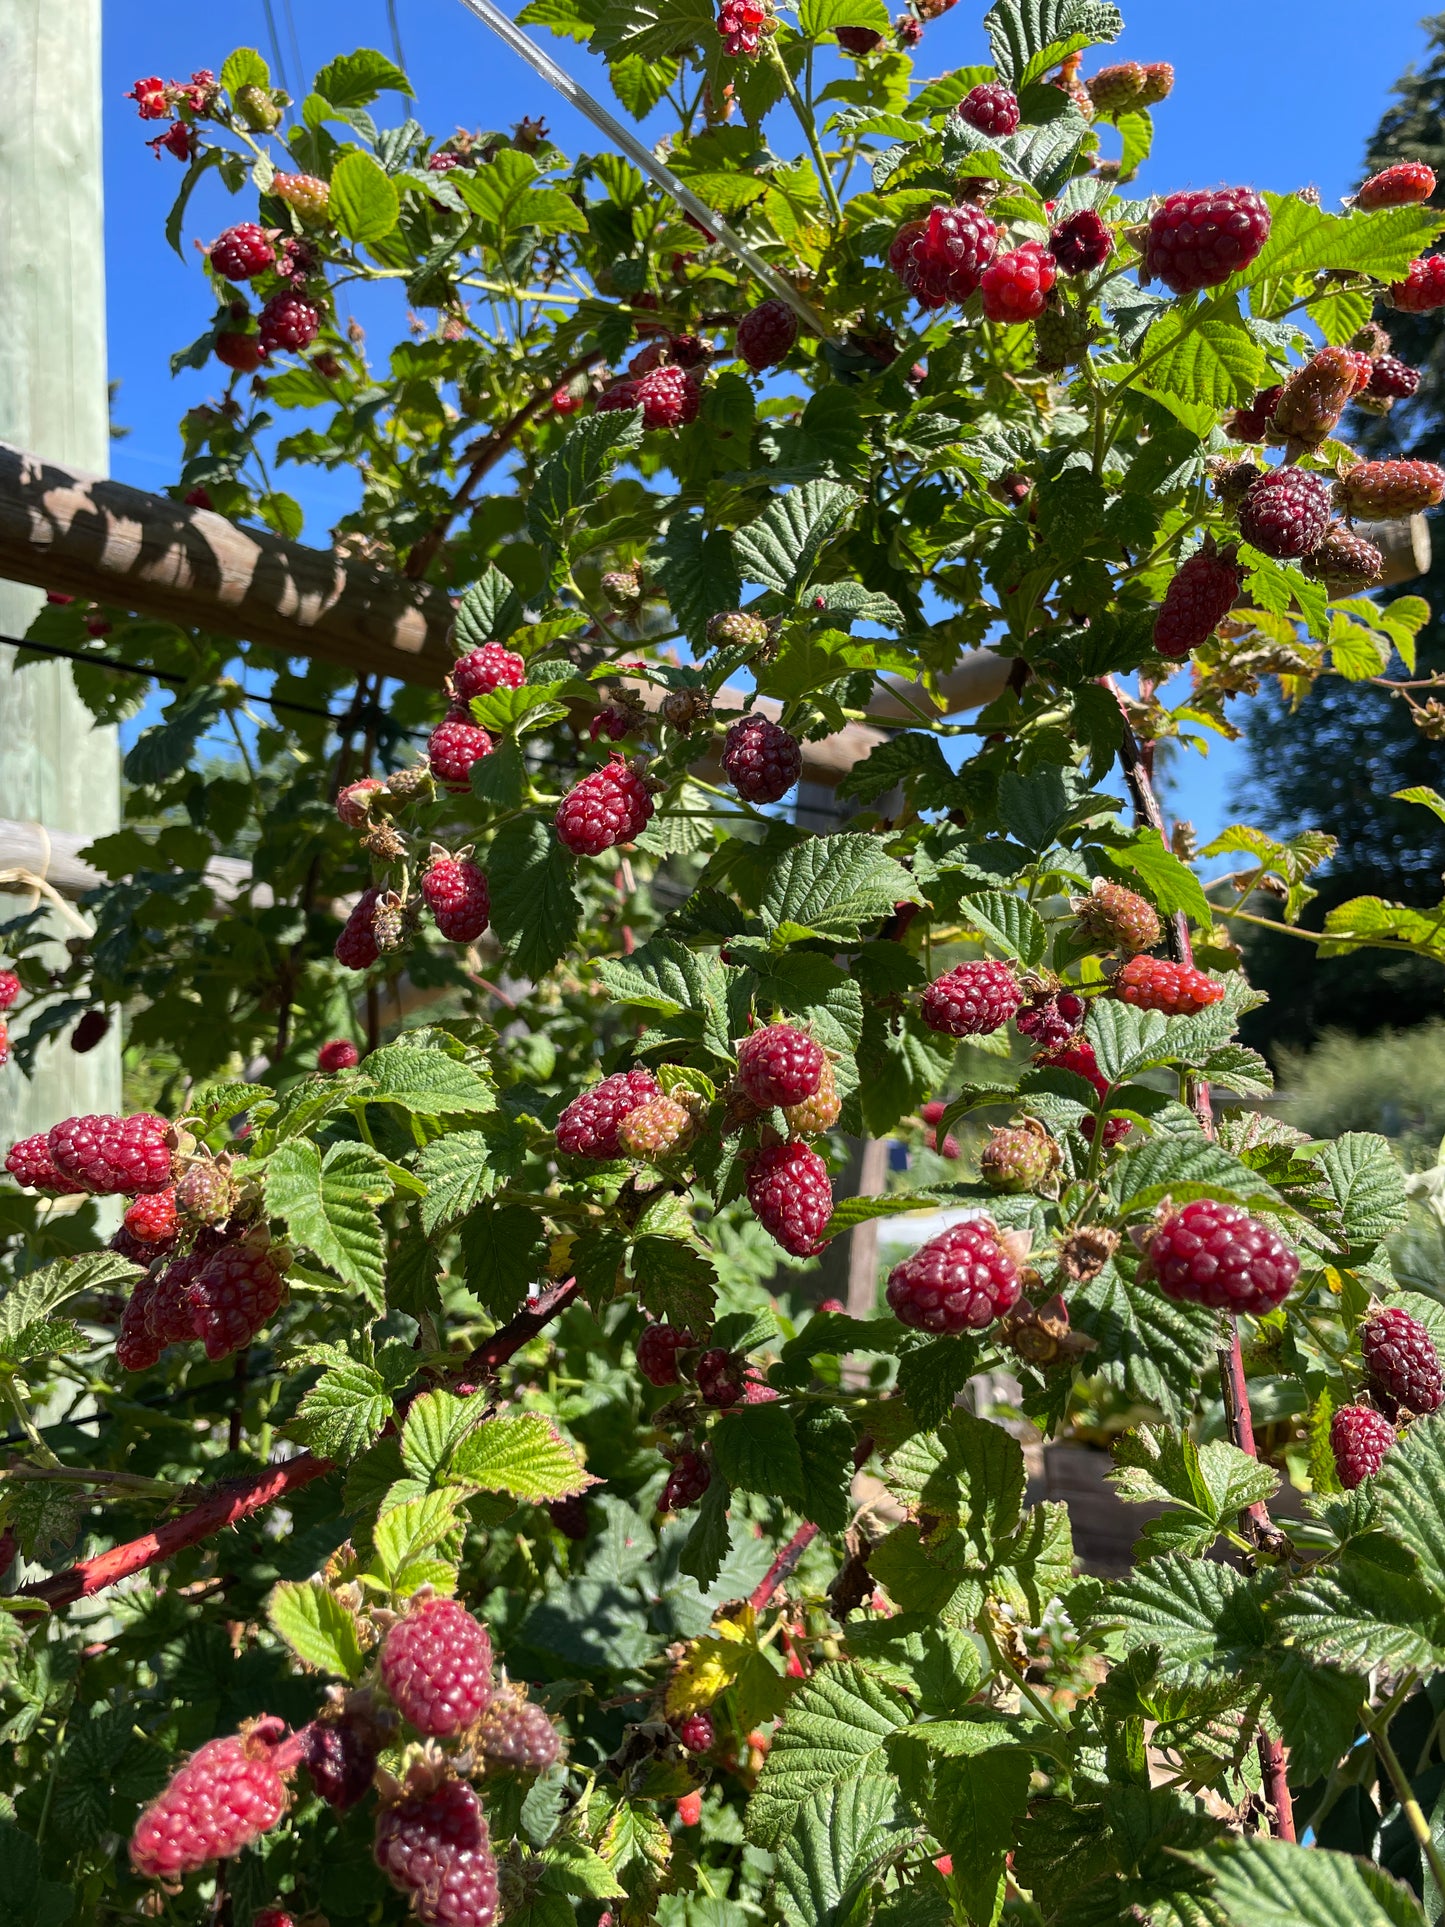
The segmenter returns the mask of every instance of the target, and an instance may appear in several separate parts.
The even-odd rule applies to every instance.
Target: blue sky
[[[211,303],[191,247],[236,217],[238,205],[212,184],[191,203],[183,262],[163,239],[164,219],[181,173],[173,158],[153,158],[126,92],[139,75],[185,78],[195,67],[219,68],[233,45],[254,45],[271,59],[278,41],[285,80],[294,93],[329,57],[362,44],[393,51],[386,0],[234,0],[225,9],[195,6],[192,0],[105,0],[104,13],[105,166],[110,370],[120,384],[115,416],[131,433],[112,447],[113,473],[140,486],[159,490],[176,477],[179,415],[219,387],[208,370],[169,376],[169,355],[208,324]],[[1156,113],[1156,147],[1140,183],[1145,192],[1230,181],[1287,190],[1313,184],[1329,206],[1356,184],[1363,145],[1390,99],[1391,83],[1425,48],[1414,0],[1263,0],[1121,0],[1127,27],[1111,58],[1168,59],[1177,70],[1175,95]],[[592,130],[453,0],[393,0],[396,22],[417,96],[417,117],[440,138],[458,126],[502,128],[540,113],[568,151],[598,144]],[[1174,807],[1207,834],[1234,818],[1228,792],[1241,763],[1239,753],[1220,743],[1208,761],[1184,758]],[[987,57],[981,0],[962,0],[929,28],[919,59],[924,76]],[[323,541],[325,526],[351,502],[344,479],[289,472],[280,484],[298,495],[308,512],[307,540]],[[553,57],[584,81],[596,77],[585,50],[543,34]]]

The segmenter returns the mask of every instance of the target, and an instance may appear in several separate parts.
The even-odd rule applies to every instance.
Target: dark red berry
[[[1241,188],[1178,192],[1167,197],[1150,221],[1144,261],[1146,276],[1163,281],[1177,295],[1220,284],[1252,262],[1264,246],[1270,232],[1271,218],[1265,202],[1253,189]]]
[[[470,721],[465,711],[452,711],[432,733],[428,742],[428,759],[432,775],[442,787],[454,793],[463,793],[469,789],[471,767],[493,752],[492,738],[486,730]]]
[[[1169,585],[1155,621],[1153,635],[1154,645],[1160,654],[1176,661],[1208,642],[1237,599],[1243,575],[1232,555],[1204,546],[1182,563]]]
[[[569,1156],[610,1161],[623,1155],[617,1128],[629,1113],[662,1094],[651,1073],[639,1067],[628,1071],[614,1073],[576,1096],[563,1111],[555,1128],[558,1149]]]
[[[974,87],[953,110],[959,118],[979,131],[994,138],[1005,138],[1016,132],[1020,123],[1020,106],[1017,96],[1001,83],[982,83]]]
[[[796,737],[765,716],[749,715],[731,726],[727,734],[722,755],[723,768],[738,796],[756,805],[776,802],[796,784],[802,771],[802,751]]]
[[[748,1199],[758,1220],[782,1248],[798,1258],[814,1255],[823,1248],[823,1233],[832,1214],[833,1200],[827,1168],[821,1157],[802,1142],[793,1141],[764,1148],[754,1158],[748,1170],[747,1189]]]
[[[679,1721],[676,1728],[681,1746],[691,1754],[700,1755],[709,1752],[715,1743],[715,1729],[711,1714],[704,1710],[688,1714]]]
[[[748,1098],[761,1109],[800,1105],[818,1091],[826,1061],[822,1050],[812,1038],[788,1024],[775,1023],[759,1029],[743,1040],[738,1049],[738,1082]]]
[[[249,281],[272,266],[276,259],[274,247],[262,228],[255,223],[242,223],[228,229],[213,243],[209,253],[210,264],[214,271],[226,280],[233,282]]]
[[[260,1237],[227,1243],[204,1259],[186,1288],[185,1296],[194,1336],[203,1341],[208,1359],[219,1360],[245,1347],[269,1320],[286,1297],[285,1279],[272,1248]]]
[[[541,1772],[553,1765],[561,1753],[560,1740],[555,1726],[542,1708],[530,1702],[515,1687],[507,1686],[495,1694],[483,1716],[477,1734],[478,1748],[489,1764],[518,1772]]]
[[[1056,993],[1037,998],[1017,1013],[1014,1021],[1019,1032],[1033,1041],[1039,1050],[1056,1050],[1066,1045],[1076,1034],[1083,1022],[1086,1012],[1086,1003],[1074,992],[1062,990]]]
[[[1196,1199],[1168,1216],[1149,1240],[1146,1267],[1167,1297],[1236,1312],[1262,1314],[1272,1310],[1287,1297],[1299,1272],[1299,1258],[1271,1227],[1251,1217],[1243,1208],[1209,1199]]]
[[[629,411],[638,406],[636,384],[630,381],[618,381],[607,387],[597,399],[595,405],[597,412]]]
[[[1100,1071],[1092,1044],[1082,1037],[1072,1041],[1040,1051],[1033,1060],[1040,1068],[1058,1068],[1083,1078],[1092,1085],[1100,1097],[1106,1096],[1110,1088],[1108,1079]],[[1112,1149],[1130,1133],[1131,1125],[1126,1118],[1110,1116],[1104,1122],[1104,1149]],[[1087,1115],[1081,1119],[1079,1127],[1086,1139],[1093,1142],[1098,1120],[1094,1115]]]
[[[1234,441],[1254,445],[1266,445],[1283,439],[1274,426],[1275,410],[1284,391],[1283,384],[1276,384],[1260,392],[1251,404],[1234,412],[1223,423],[1225,433]]]
[[[424,1927],[491,1927],[497,1912],[498,1876],[487,1825],[474,1791],[462,1780],[448,1779],[429,1794],[409,1796],[382,1808],[378,1819],[374,1851],[376,1861],[393,1886],[410,1896],[413,1912]]]
[[[338,792],[335,806],[338,819],[349,828],[360,829],[368,824],[370,799],[386,786],[380,778],[367,777],[345,786]]]
[[[720,0],[716,23],[716,29],[730,56],[752,58],[758,54],[763,40],[776,32],[777,23],[773,16],[771,0]]]
[[[935,1334],[950,1334],[986,1328],[1015,1304],[1021,1291],[1018,1266],[999,1241],[998,1230],[991,1219],[981,1218],[958,1223],[920,1247],[890,1273],[886,1293],[888,1305],[903,1324]]]
[[[491,1641],[485,1628],[455,1598],[433,1597],[414,1605],[388,1632],[380,1656],[380,1675],[399,1712],[422,1734],[433,1737],[450,1736],[471,1726],[489,1703],[492,1685]]]
[[[20,978],[13,972],[4,969],[0,974],[0,1012],[7,1011],[14,1006],[21,992],[22,987]]]
[[[635,402],[642,407],[644,429],[673,429],[695,421],[701,404],[701,389],[694,374],[677,366],[668,363],[645,374],[634,385]]]
[[[469,859],[443,856],[431,862],[422,879],[422,894],[442,936],[453,942],[470,944],[488,928],[490,909],[489,893],[486,875]]]
[[[262,348],[268,353],[278,349],[299,352],[309,346],[320,332],[321,314],[314,304],[293,292],[274,295],[263,307],[258,320],[259,337]]]
[[[881,30],[855,26],[841,26],[835,29],[835,35],[840,47],[850,54],[860,58],[872,53],[882,44],[885,37]]]
[[[156,1280],[148,1274],[137,1282],[123,1314],[116,1344],[116,1358],[122,1369],[131,1372],[147,1370],[158,1361],[163,1347],[150,1331],[150,1307],[156,1288]]]
[[[1057,265],[1051,253],[1038,241],[1029,241],[1013,251],[996,256],[981,277],[980,285],[984,315],[989,321],[1005,325],[1036,320],[1043,311],[1057,275]]]
[[[1309,553],[1321,538],[1329,521],[1330,495],[1327,483],[1320,477],[1296,467],[1271,470],[1250,488],[1239,511],[1240,535],[1263,553],[1278,559],[1297,559]]]
[[[1428,201],[1435,191],[1436,177],[1433,170],[1425,163],[1408,161],[1394,164],[1377,173],[1365,182],[1355,197],[1356,205],[1366,211],[1418,204]]]
[[[921,1013],[926,1026],[937,1033],[958,1037],[991,1033],[1008,1021],[1025,1001],[1016,975],[1011,966],[993,959],[962,963],[927,986],[921,999]]]
[[[687,1509],[698,1502],[711,1484],[711,1468],[697,1453],[689,1451],[681,1454],[674,1460],[659,1501],[659,1510],[669,1512]]]
[[[1142,956],[1133,958],[1113,977],[1114,996],[1139,1009],[1160,1011],[1172,1016],[1192,1014],[1220,1001],[1224,994],[1224,984],[1191,966],[1156,958]]]
[[[654,1323],[645,1327],[636,1343],[636,1357],[639,1370],[644,1378],[655,1387],[669,1387],[682,1382],[678,1354],[692,1346],[696,1341],[688,1330],[663,1323]]]
[[[579,1496],[550,1501],[547,1508],[551,1523],[570,1540],[578,1543],[589,1536],[590,1522],[586,1504]]]
[[[1367,391],[1371,396],[1392,399],[1409,399],[1418,391],[1421,380],[1421,371],[1390,355],[1386,355],[1373,359]]]
[[[726,1409],[736,1404],[743,1395],[745,1378],[743,1362],[723,1347],[705,1350],[698,1359],[695,1374],[699,1393],[705,1404],[720,1409]]]
[[[336,1721],[313,1721],[299,1732],[302,1759],[319,1797],[336,1810],[345,1810],[355,1805],[372,1787],[382,1738],[369,1722],[354,1722],[344,1717]]]
[[[978,209],[966,205],[962,207],[937,206],[923,219],[904,224],[888,249],[888,266],[922,307],[934,309],[953,303],[961,305],[975,292],[997,249],[999,227]]]
[[[1396,1438],[1394,1427],[1382,1414],[1366,1406],[1345,1406],[1336,1411],[1331,1422],[1330,1441],[1340,1484],[1347,1490],[1354,1490],[1366,1479],[1376,1475]]]
[[[327,1041],[319,1050],[317,1056],[317,1067],[319,1071],[330,1073],[352,1068],[359,1064],[359,1051],[354,1043],[344,1038]]]
[[[170,1880],[210,1862],[231,1857],[275,1826],[287,1809],[286,1787],[272,1760],[273,1743],[260,1736],[282,1723],[263,1720],[247,1735],[235,1734],[209,1742],[192,1755],[171,1779],[166,1789],[141,1813],[130,1842],[131,1864],[141,1876]]]
[[[1049,243],[1049,249],[1063,273],[1073,275],[1094,271],[1106,263],[1113,251],[1114,243],[1111,230],[1094,210],[1082,210],[1052,230]]]
[[[618,752],[604,766],[588,774],[565,796],[556,813],[555,824],[561,841],[573,854],[595,856],[619,844],[631,842],[646,828],[654,812],[653,797],[645,781]]]
[[[334,946],[335,959],[347,969],[360,971],[368,968],[377,961],[380,953],[373,930],[373,915],[381,893],[377,887],[368,887],[361,895],[350,913]]]
[[[170,1128],[163,1119],[141,1112],[126,1119],[92,1115],[68,1119],[50,1129],[46,1139],[51,1163],[62,1178],[96,1195],[134,1194],[166,1190],[171,1182]]]
[[[1375,1312],[1362,1325],[1360,1335],[1362,1354],[1371,1391],[1414,1414],[1425,1415],[1437,1412],[1445,1398],[1445,1386],[1439,1353],[1425,1326],[1402,1308],[1390,1305]]]
[[[1389,291],[1390,302],[1397,309],[1404,312],[1420,313],[1431,312],[1445,305],[1445,255],[1433,255],[1411,262],[1405,280],[1391,285]]]
[[[1385,556],[1378,547],[1353,531],[1346,523],[1337,521],[1330,524],[1320,542],[1302,564],[1303,573],[1325,583],[1331,594],[1354,593],[1377,584],[1384,574]]]
[[[778,299],[768,299],[754,308],[739,321],[736,331],[736,343],[739,354],[755,372],[777,365],[784,360],[796,341],[799,329],[798,317],[790,306]]]
[[[458,700],[465,701],[490,693],[500,687],[515,689],[525,682],[525,659],[496,642],[488,642],[464,655],[454,664],[451,674],[452,687]]]
[[[940,1100],[930,1100],[921,1106],[919,1114],[925,1126],[925,1141],[928,1148],[947,1160],[957,1160],[961,1155],[960,1141],[951,1133],[946,1133],[940,1143],[936,1130],[948,1108],[947,1102]]]

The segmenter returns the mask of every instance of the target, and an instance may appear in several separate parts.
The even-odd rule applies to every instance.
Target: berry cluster
[[[247,1732],[212,1740],[191,1756],[138,1818],[129,1844],[132,1865],[141,1876],[171,1880],[212,1861],[230,1858],[276,1825],[286,1810],[288,1799],[283,1770],[277,1760],[285,1730],[282,1721],[262,1717]]]
[[[906,223],[898,232],[888,250],[888,266],[923,308],[932,309],[965,302],[977,289],[997,249],[1000,228],[977,208],[937,206],[923,219]]]
[[[555,1132],[558,1149],[569,1156],[598,1160],[613,1160],[624,1154],[618,1131],[627,1115],[663,1095],[651,1073],[639,1068],[610,1075],[572,1099],[558,1119]]]
[[[21,1184],[56,1194],[131,1195],[167,1191],[172,1179],[172,1134],[166,1121],[149,1113],[138,1113],[126,1118],[98,1115],[75,1116],[52,1127],[48,1133],[18,1142],[7,1155],[5,1168]]]

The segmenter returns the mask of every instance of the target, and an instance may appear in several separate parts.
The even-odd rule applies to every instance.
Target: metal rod
[[[649,178],[733,254],[776,296],[792,308],[818,338],[837,345],[825,322],[808,301],[785,278],[753,252],[732,229],[602,105],[559,66],[490,0],[460,0],[461,4],[587,118]]]

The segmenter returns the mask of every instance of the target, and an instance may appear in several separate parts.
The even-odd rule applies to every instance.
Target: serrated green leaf
[[[1073,53],[1117,38],[1124,24],[1118,9],[1102,0],[997,0],[984,19],[999,77],[1016,91]]]
[[[534,980],[544,977],[572,947],[581,923],[582,907],[574,879],[573,864],[550,825],[530,815],[504,824],[492,844],[487,868],[491,897],[491,922],[519,974]]]
[[[792,1418],[782,1402],[767,1402],[728,1412],[711,1434],[716,1466],[733,1490],[760,1493],[801,1503],[804,1485],[802,1458]]]
[[[73,1258],[60,1258],[16,1280],[0,1300],[0,1340],[14,1342],[26,1328],[39,1324],[69,1299],[82,1293],[112,1290],[139,1278],[142,1268],[117,1254],[106,1250],[83,1253]]]
[[[365,1662],[357,1622],[350,1610],[319,1579],[300,1582],[280,1582],[273,1590],[267,1604],[267,1618],[274,1631],[308,1667],[354,1681],[359,1678]]]
[[[373,1088],[367,1092],[368,1101],[391,1103],[420,1115],[432,1117],[475,1114],[496,1109],[496,1098],[488,1083],[472,1068],[460,1063],[441,1050],[417,1048],[402,1042],[375,1050],[366,1058],[365,1069]]]
[[[1316,1155],[1327,1189],[1337,1208],[1340,1226],[1352,1244],[1374,1243],[1409,1220],[1403,1172],[1386,1139],[1371,1133],[1351,1132],[1322,1147]]]
[[[392,1403],[380,1375],[370,1367],[353,1361],[327,1371],[314,1387],[307,1392],[286,1431],[321,1455],[346,1462],[362,1453],[380,1433],[392,1415]]]
[[[561,447],[542,463],[527,502],[527,528],[540,544],[559,540],[575,515],[595,502],[604,479],[618,459],[640,447],[642,432],[640,409],[631,412],[611,411],[589,417],[569,427]]]
[[[421,1224],[428,1235],[466,1215],[496,1187],[497,1175],[491,1160],[489,1140],[480,1132],[454,1132],[437,1139],[425,1147],[417,1161],[416,1171],[427,1187],[427,1195],[421,1207]]]
[[[411,1591],[424,1581],[418,1576],[410,1586],[404,1583],[405,1577],[430,1553],[460,1529],[457,1510],[461,1500],[458,1492],[435,1491],[383,1508],[374,1531],[376,1555],[381,1571],[398,1590]]]
[[[789,1836],[805,1803],[847,1782],[887,1775],[886,1741],[911,1720],[906,1702],[855,1662],[823,1664],[791,1700],[785,1720],[775,1737],[746,1815],[748,1836],[760,1846],[776,1848]]]
[[[1115,1627],[1126,1649],[1159,1646],[1161,1676],[1182,1686],[1205,1685],[1216,1672],[1239,1673],[1269,1647],[1269,1630],[1260,1601],[1261,1581],[1208,1561],[1186,1558],[1172,1553],[1147,1563],[1126,1579],[1111,1584],[1098,1618]]]
[[[409,1406],[402,1434],[401,1446],[403,1463],[413,1478],[431,1483],[438,1482],[436,1476],[460,1441],[481,1422],[480,1401],[463,1400],[441,1388],[422,1393]]]
[[[375,243],[396,228],[400,203],[396,186],[373,156],[359,149],[343,154],[337,162],[330,180],[329,211],[341,233],[357,244]]]
[[[701,1589],[709,1589],[715,1583],[729,1554],[731,1539],[728,1515],[730,1491],[724,1478],[715,1470],[697,1508],[678,1558],[679,1570],[696,1580]]]
[[[826,543],[843,528],[857,506],[857,493],[833,481],[817,480],[775,498],[756,520],[733,534],[733,553],[743,577],[786,595],[798,595],[806,585]]]
[[[496,1320],[512,1317],[525,1298],[529,1286],[545,1274],[547,1243],[543,1221],[537,1213],[522,1205],[498,1205],[487,1199],[473,1209],[462,1224],[460,1238],[463,1269],[468,1288]]]
[[[322,1160],[313,1144],[294,1139],[280,1146],[266,1164],[267,1209],[285,1220],[291,1236],[346,1282],[362,1291],[377,1312],[385,1309],[386,1240],[375,1208],[392,1196],[393,1186],[385,1159],[365,1144],[334,1144]]]
[[[1032,970],[1041,962],[1047,949],[1048,935],[1044,922],[1032,905],[1019,896],[993,891],[967,895],[959,905],[961,917],[1004,954]]]
[[[1214,1877],[1211,1900],[1229,1927],[1365,1927],[1426,1927],[1425,1917],[1416,1898],[1406,1886],[1370,1862],[1316,1846],[1306,1847],[1257,1835],[1246,1839],[1232,1839],[1187,1856]]]
[[[874,1871],[888,1849],[897,1798],[895,1784],[886,1776],[859,1777],[821,1789],[799,1806],[793,1824],[777,1849],[775,1898],[783,1918],[797,1927],[844,1927],[854,1919]]]
[[[575,1496],[599,1482],[585,1471],[575,1447],[564,1440],[553,1421],[538,1413],[505,1414],[486,1421],[466,1436],[451,1455],[449,1478],[487,1491],[502,1492],[520,1500],[537,1503]]]
[[[1009,1536],[1019,1524],[1025,1479],[1022,1448],[1001,1426],[956,1407],[934,1433],[920,1433],[905,1441],[888,1461],[887,1482],[894,1495],[914,1513],[954,1521],[987,1558],[996,1542]]]
[[[876,839],[867,835],[844,833],[808,839],[787,849],[771,870],[760,909],[763,920],[772,928],[791,923],[821,935],[842,938],[856,936],[864,926],[890,913],[899,901],[920,901],[918,886],[908,872],[881,849]]]

